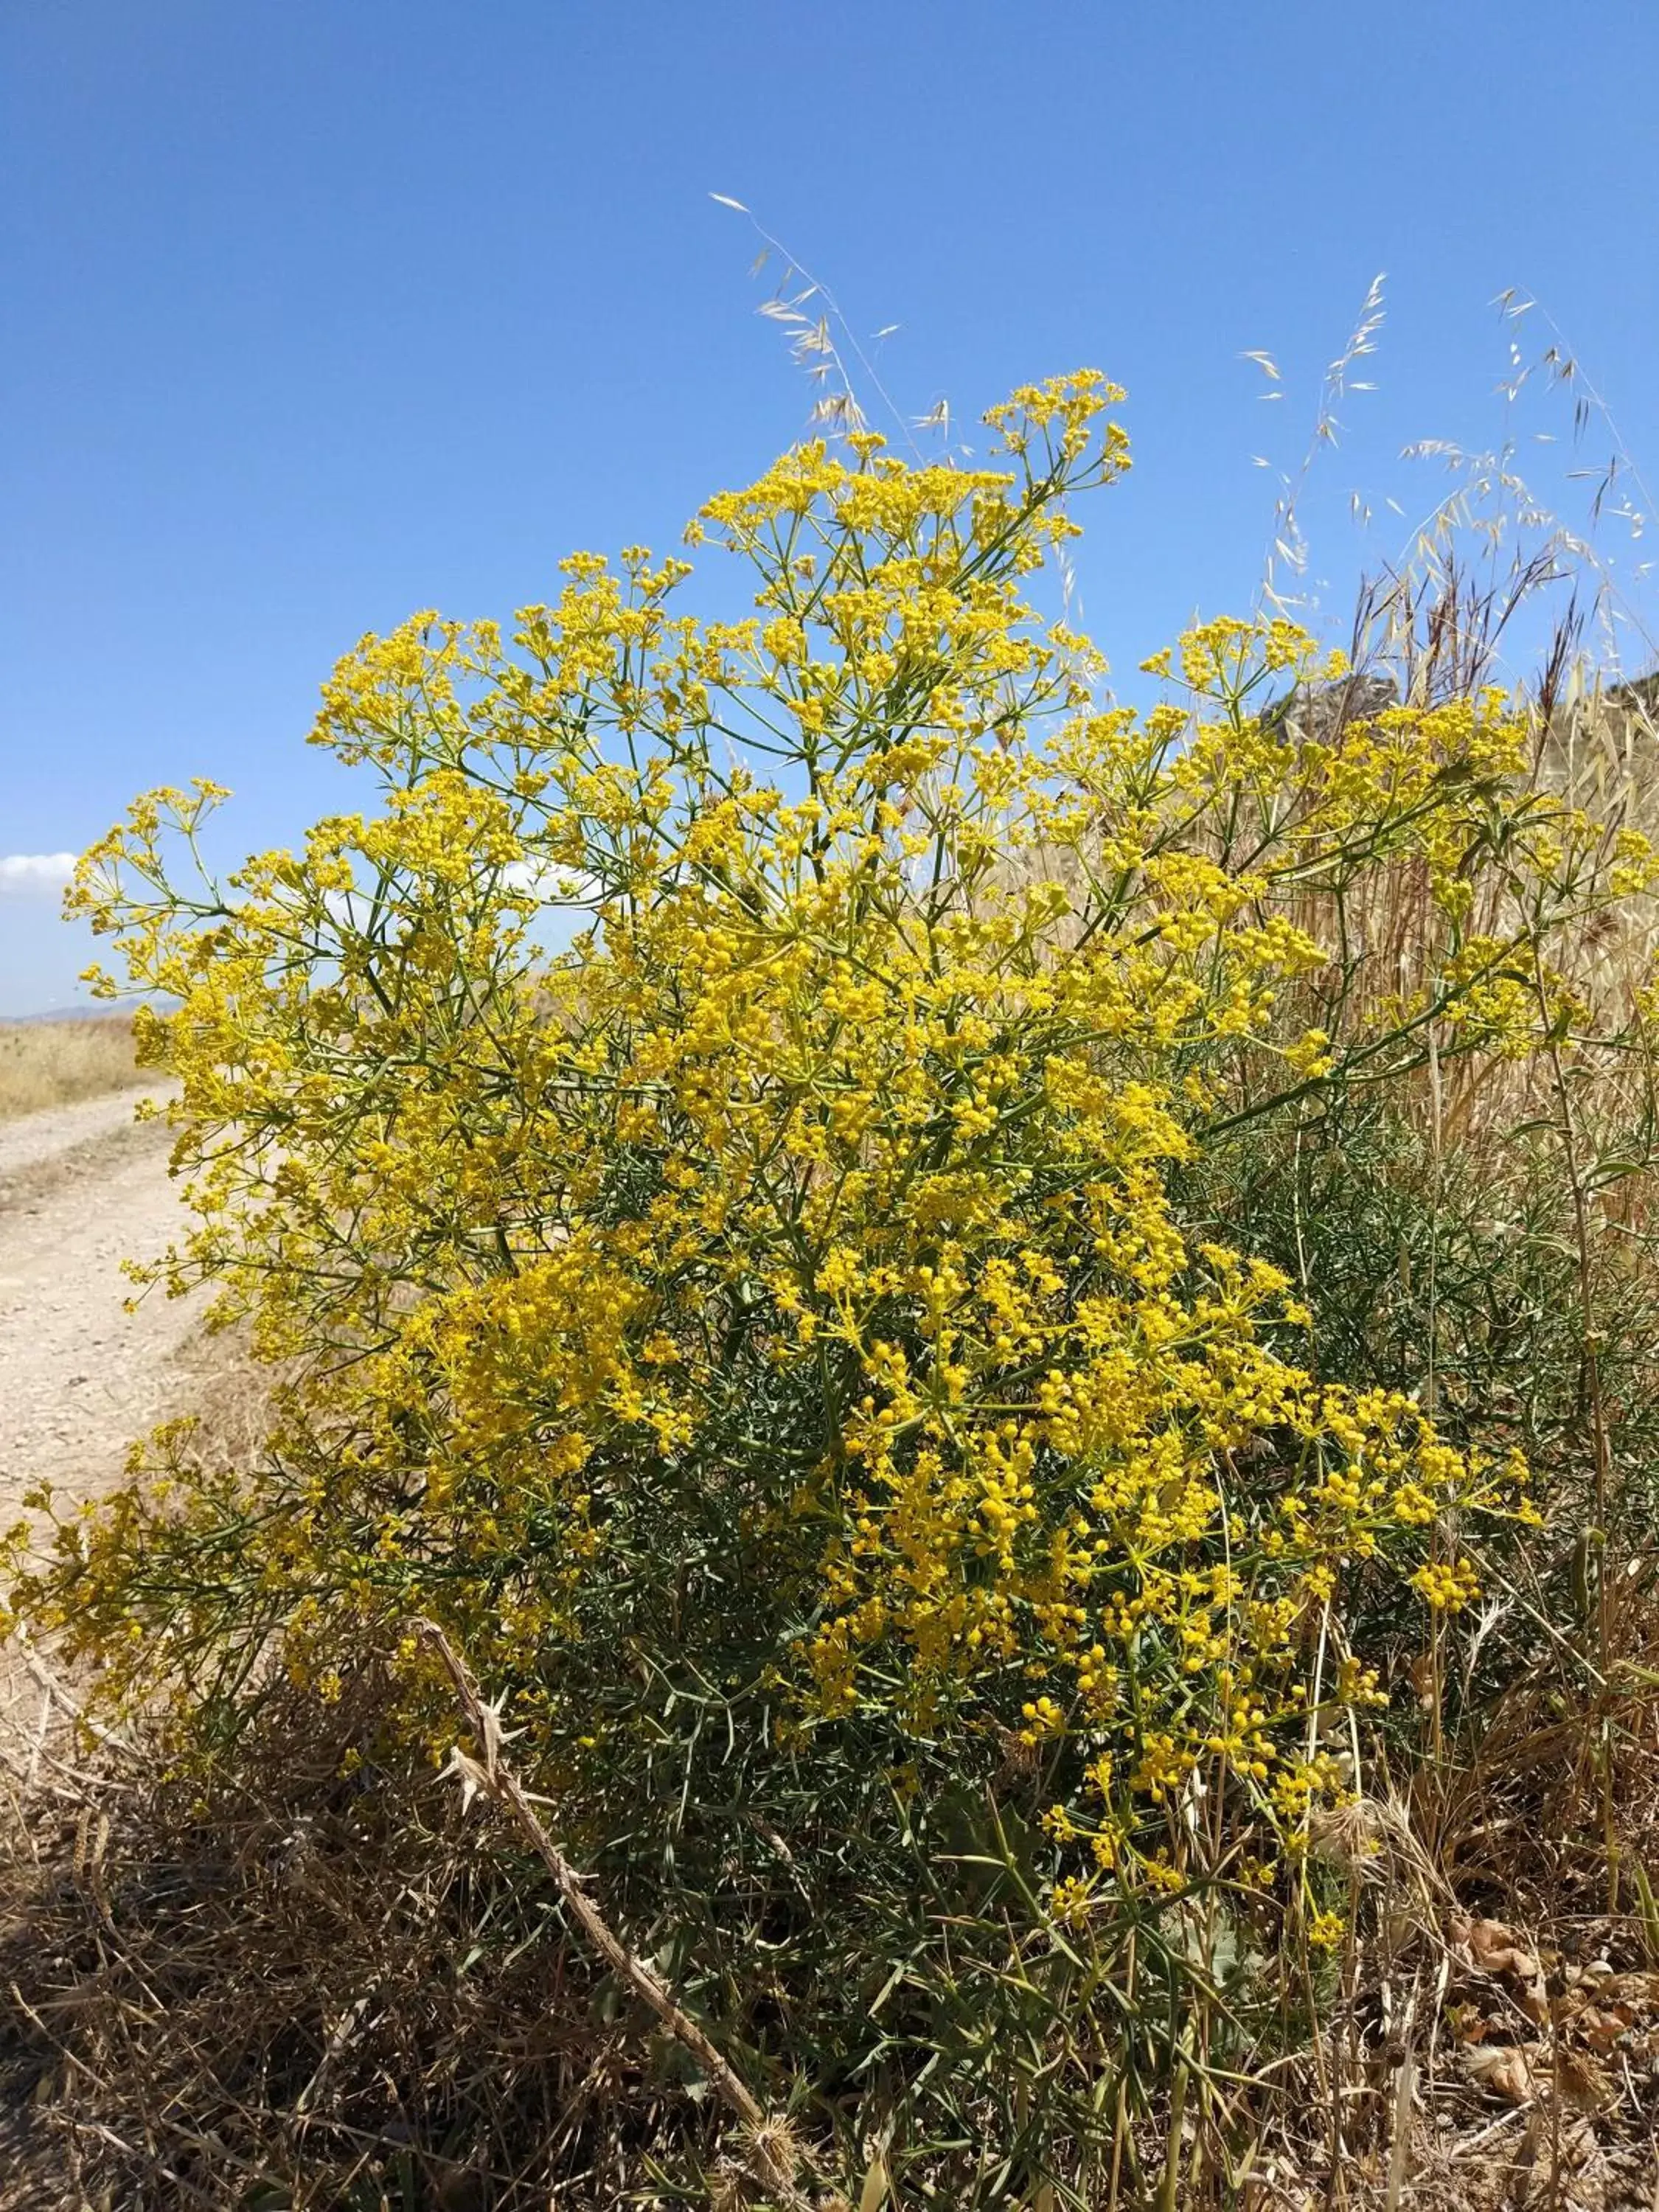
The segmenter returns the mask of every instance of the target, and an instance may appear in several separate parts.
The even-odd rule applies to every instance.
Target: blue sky
[[[421,607],[495,616],[550,591],[555,561],[573,546],[668,545],[708,489],[751,475],[803,431],[808,394],[758,304],[750,233],[710,191],[742,198],[836,294],[856,331],[901,325],[880,347],[881,379],[907,415],[944,398],[969,416],[1014,382],[1089,362],[1128,386],[1135,476],[1092,506],[1079,571],[1086,622],[1117,665],[1131,666],[1192,616],[1249,605],[1271,533],[1276,471],[1296,467],[1312,433],[1320,380],[1375,275],[1388,271],[1388,317],[1310,496],[1316,574],[1334,627],[1359,564],[1397,553],[1406,524],[1442,487],[1399,449],[1423,437],[1484,447],[1503,435],[1507,329],[1488,303],[1514,285],[1547,306],[1640,457],[1659,457],[1655,166],[1659,12],[1651,1],[1338,6],[873,0],[11,0],[0,15],[1,565],[0,1014],[63,1002],[84,952],[54,915],[59,866],[149,784],[210,773],[235,787],[229,832],[240,849],[289,841],[340,792],[304,738],[321,678],[356,637]],[[1369,534],[1347,521],[1350,491],[1373,505]],[[1520,327],[1525,353],[1547,340],[1536,315]]]

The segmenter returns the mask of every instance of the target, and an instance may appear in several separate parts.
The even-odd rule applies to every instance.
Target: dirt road
[[[133,1288],[118,1271],[123,1258],[153,1259],[179,1233],[184,1219],[167,1170],[167,1135],[161,1124],[134,1122],[134,1093],[126,1093],[0,1123],[0,1528],[15,1520],[21,1495],[43,1475],[66,1490],[93,1493],[119,1475],[127,1445],[180,1400],[185,1379],[174,1358],[193,1326],[198,1304],[150,1292],[132,1316],[122,1310]]]

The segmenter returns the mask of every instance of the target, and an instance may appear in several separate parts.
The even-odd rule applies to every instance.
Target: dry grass
[[[37,1663],[24,1717],[0,1772],[12,1808],[0,1869],[0,2205],[8,2212],[84,2212],[85,2207],[432,2208],[432,2212],[592,2212],[684,2201],[653,2185],[651,2153],[675,2142],[712,2161],[718,2128],[669,2040],[561,1918],[554,1890],[499,1827],[434,1777],[412,1785],[374,1754],[384,1680],[374,1661],[332,1705],[276,1688],[238,1756],[234,1780],[202,1790],[151,1745],[82,1746],[44,1720],[73,1694]],[[1236,2092],[1228,2154],[1211,2167],[1200,2133],[1174,2198],[1124,2191],[1116,2212],[1652,2212],[1659,2115],[1659,1926],[1639,1892],[1610,1911],[1602,1895],[1601,1800],[1587,1750],[1610,1721],[1620,1747],[1620,1846],[1635,1865],[1659,1811],[1653,1693],[1566,1713],[1518,1685],[1504,1726],[1447,1791],[1363,1802],[1317,1848],[1362,1862],[1369,1927],[1307,2048]],[[690,2200],[757,2211],[781,2200],[729,2165]],[[1655,1624],[1645,1610],[1637,1641],[1651,1658]],[[1156,2178],[1160,2145],[1146,2142],[1143,2171]],[[908,2191],[874,2201],[916,2212]]]
[[[191,1817],[184,1791],[161,1786],[154,1765],[112,1773],[103,1795],[36,1803],[31,1855],[9,1872],[0,1957],[15,1992],[0,2040],[0,2096],[19,2110],[7,2212],[76,2212],[89,2201],[135,2209],[184,2205],[529,2207],[556,2202],[592,2212],[625,2202],[641,2138],[699,2124],[686,2087],[628,2008],[607,2023],[599,1981],[553,1930],[535,1940],[551,1901],[509,1865],[489,1863],[452,1790],[416,1793],[368,1767],[353,1786],[331,1773],[362,1713],[348,1707],[344,1731],[319,1734],[319,1714],[295,1710],[271,1728],[243,1788]]]
[[[0,1121],[11,1118],[139,1085],[144,1079],[135,1064],[131,1019],[122,1013],[28,1023],[0,1023]]]

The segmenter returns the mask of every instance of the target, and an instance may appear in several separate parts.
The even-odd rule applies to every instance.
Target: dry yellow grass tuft
[[[123,1014],[101,1014],[61,1020],[0,1024],[0,1121],[137,1085],[144,1080],[135,1063],[131,1018]]]

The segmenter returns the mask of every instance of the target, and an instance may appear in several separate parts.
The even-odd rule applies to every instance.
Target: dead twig
[[[451,1677],[460,1709],[482,1755],[476,1759],[456,1746],[446,1771],[460,1781],[466,1799],[483,1793],[505,1809],[552,1877],[566,1906],[597,1951],[659,2020],[667,2033],[688,2051],[712,2088],[747,2130],[750,2168],[756,2178],[801,2212],[811,2212],[814,2200],[798,2185],[803,2170],[812,2179],[810,2160],[788,2122],[766,2112],[702,2027],[682,2009],[664,1982],[618,1939],[587,1892],[586,1881],[555,1844],[527,1793],[501,1754],[506,1737],[499,1707],[485,1700],[463,1660],[437,1624],[417,1617],[407,1627],[432,1648]]]

